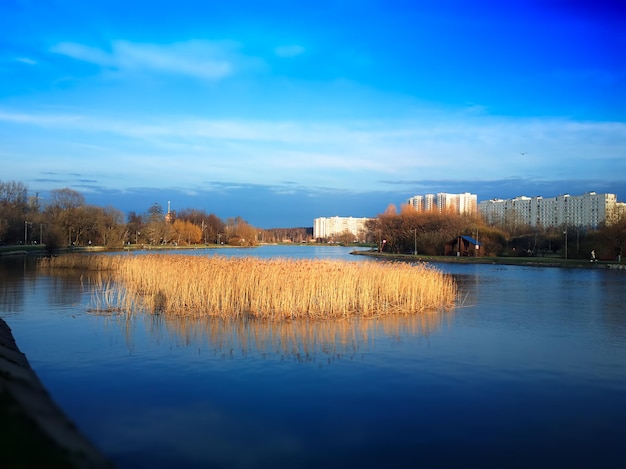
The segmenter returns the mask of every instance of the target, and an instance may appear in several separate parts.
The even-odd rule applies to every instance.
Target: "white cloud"
[[[20,57],[15,59],[17,60],[16,61],[27,64],[28,65],[35,65],[38,63],[34,60],[26,57]]]
[[[234,63],[228,56],[232,51],[209,42],[194,41],[182,43],[177,43],[165,46],[146,44],[135,44],[123,41],[113,43],[113,50],[120,66],[128,69],[137,68],[192,76],[211,80],[223,78],[233,73]]]
[[[201,179],[273,184],[289,179],[301,184],[351,189],[376,190],[381,180],[432,179],[500,179],[518,177],[544,179],[563,174],[570,178],[614,179],[626,171],[626,124],[617,122],[577,122],[565,120],[495,118],[450,116],[446,119],[317,122],[230,120],[154,116],[151,120],[135,121],[74,114],[42,114],[0,110],[0,121],[5,128],[5,148],[28,149],[34,153],[38,144],[50,161],[67,156],[68,167],[84,160],[84,153],[106,159],[112,167],[123,167],[138,180],[143,178],[162,183],[181,184]],[[178,169],[174,161],[186,161]],[[19,140],[19,133],[26,136],[23,142]]]
[[[110,67],[116,65],[112,54],[98,49],[80,44],[64,42],[56,45],[51,48],[51,52],[63,55],[65,55],[74,59],[83,61],[106,67]]]
[[[34,113],[12,112],[8,112],[0,110],[0,121],[9,122],[19,124],[30,124],[45,127],[53,126],[62,127],[69,124],[73,124],[84,118],[78,115],[64,114],[48,114]]]
[[[167,44],[143,44],[124,41],[113,41],[110,45],[110,50],[105,50],[80,44],[68,42],[60,43],[50,48],[52,52],[97,65],[106,69],[122,72],[144,71],[189,76],[209,80],[218,80],[229,76],[242,69],[258,65],[258,60],[253,58],[244,56],[239,52],[237,44],[230,42],[190,41]]]
[[[286,45],[277,47],[274,51],[277,56],[283,58],[288,58],[295,57],[304,53],[305,49],[301,46],[297,45]]]

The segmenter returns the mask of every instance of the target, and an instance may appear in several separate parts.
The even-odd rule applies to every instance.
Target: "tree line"
[[[260,238],[259,230],[249,224],[240,217],[229,218],[225,221],[214,214],[195,209],[186,209],[166,214],[160,204],[155,203],[143,213],[130,212],[126,218],[121,211],[113,207],[103,207],[87,204],[82,194],[69,188],[55,189],[50,192],[45,204],[41,204],[39,195],[29,196],[27,187],[23,183],[12,181],[6,182],[0,181],[0,244],[44,244],[50,249],[66,246],[81,246],[96,245],[117,248],[130,244],[158,245],[163,244],[185,245],[190,244],[227,244],[241,246],[251,246],[257,244]]]
[[[480,243],[483,256],[566,256],[573,259],[589,259],[591,251],[595,251],[597,258],[611,260],[622,257],[626,246],[626,219],[619,219],[610,225],[604,224],[597,229],[563,225],[554,227],[533,226],[506,222],[499,224],[485,222],[479,214],[471,215],[437,211],[417,212],[407,203],[398,211],[394,205],[390,205],[385,212],[366,222],[368,241],[376,244],[379,250],[394,253],[414,253],[425,255],[445,255],[445,244],[463,235],[472,237]]]
[[[29,197],[27,188],[23,183],[12,181],[0,183],[0,244],[44,244],[50,249],[66,246],[100,245],[116,249],[128,244],[159,245],[227,244],[234,246],[253,246],[259,243],[293,242],[300,243],[312,241],[312,227],[262,229],[256,228],[238,216],[223,220],[215,214],[196,209],[184,209],[177,212],[164,213],[162,206],[156,202],[143,213],[131,212],[126,216],[114,207],[101,207],[87,204],[82,194],[69,188],[52,190],[44,205],[37,194]],[[522,225],[515,223],[489,224],[478,215],[459,214],[452,212],[416,212],[409,204],[401,206],[399,212],[393,204],[383,213],[368,221],[362,239],[386,252],[431,255],[444,255],[446,244],[461,235],[470,236],[481,243],[481,254],[488,256],[546,256],[567,254],[568,258],[588,258],[592,249],[600,259],[614,259],[623,254],[626,243],[626,218],[594,230],[570,226],[548,227]],[[354,241],[354,234],[348,233],[334,240],[348,244]]]

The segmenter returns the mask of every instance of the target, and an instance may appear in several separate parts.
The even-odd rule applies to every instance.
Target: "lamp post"
[[[568,257],[568,237],[567,226],[564,232],[565,238],[565,258],[567,261]]]
[[[25,221],[25,230],[24,241],[24,245],[26,245],[29,243],[27,242],[28,236],[28,226],[33,224],[32,223],[32,222]]]
[[[3,225],[6,225],[8,228],[8,220],[1,218],[0,219],[0,240],[1,242],[4,231],[3,233]]]
[[[417,255],[417,243],[416,238],[417,232],[417,228],[416,228],[412,231],[414,231],[414,250],[413,254],[416,255]]]

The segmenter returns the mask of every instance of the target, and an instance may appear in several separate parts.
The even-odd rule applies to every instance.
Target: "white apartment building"
[[[619,221],[626,220],[626,202],[617,202],[616,206],[615,217],[614,216],[615,221]]]
[[[336,236],[343,234],[347,231],[352,233],[357,240],[363,240],[366,229],[365,223],[371,218],[364,218],[342,217],[337,216],[333,217],[322,217],[314,219],[314,226],[313,235],[315,239],[330,239]]]
[[[593,191],[579,196],[571,196],[567,194],[549,198],[520,196],[513,199],[496,199],[480,202],[479,210],[485,221],[491,224],[506,223],[523,224],[533,226],[571,226],[596,228],[603,223],[611,224],[618,217],[621,203],[617,203],[616,194],[598,194]]]
[[[425,212],[435,210],[439,212],[452,211],[461,214],[477,214],[477,195],[468,193],[457,194],[441,193],[435,194],[417,195],[408,199],[407,203],[413,207],[417,212]]]

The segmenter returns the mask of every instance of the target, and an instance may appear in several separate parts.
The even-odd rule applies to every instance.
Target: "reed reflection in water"
[[[157,314],[131,315],[122,312],[109,314],[106,320],[109,325],[116,324],[122,329],[128,349],[133,351],[138,323],[153,339],[167,343],[175,343],[179,346],[205,347],[214,354],[224,357],[232,357],[254,355],[270,359],[292,359],[298,361],[309,361],[326,360],[328,364],[333,360],[344,358],[355,358],[382,336],[397,340],[408,337],[426,337],[453,319],[454,312],[425,312],[418,315],[397,315],[374,319],[304,320],[281,322],[271,322],[240,318],[231,320],[209,317],[202,318],[176,317]],[[104,315],[99,311],[90,314]]]
[[[211,318],[175,318],[162,314],[87,313],[92,289],[101,280],[87,276],[53,278],[48,272],[28,273],[20,265],[0,282],[0,309],[51,395],[77,424],[120,468],[151,467],[379,468],[384,467],[622,467],[626,412],[625,272],[452,264],[441,267],[456,279],[464,307],[449,313],[386,317],[372,320],[273,322]],[[54,297],[67,304],[52,307],[46,299]]]

